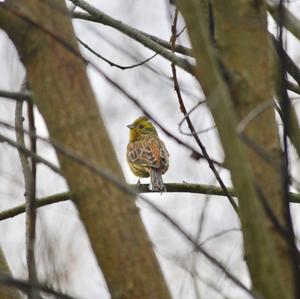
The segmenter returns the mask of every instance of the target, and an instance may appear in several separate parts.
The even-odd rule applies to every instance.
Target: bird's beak
[[[132,124],[126,126],[130,129],[133,129],[135,126]]]

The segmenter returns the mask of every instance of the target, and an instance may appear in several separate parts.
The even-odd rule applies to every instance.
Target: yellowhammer
[[[130,168],[136,177],[142,178],[151,177],[151,184],[149,185],[149,189],[155,191],[166,191],[162,178],[162,174],[166,172],[169,166],[169,154],[163,142],[159,138],[155,128],[148,118],[143,116],[135,120],[132,124],[127,126],[130,130],[130,139],[127,148],[127,160]]]

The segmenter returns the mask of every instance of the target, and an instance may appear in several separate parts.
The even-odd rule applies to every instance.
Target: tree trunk
[[[251,1],[238,2],[234,0],[213,0],[216,46],[228,77],[228,83],[239,121],[243,120],[249,113],[254,111],[259,105],[267,101],[272,101],[274,94],[274,57],[270,47],[269,35],[267,27],[267,13],[264,1],[256,5]],[[261,191],[279,222],[286,227],[284,214],[282,182],[281,174],[282,156],[274,110],[272,107],[259,114],[247,127],[244,132],[256,145],[264,150],[269,156],[271,163],[262,158],[253,148],[247,151],[249,161],[254,175],[255,183]],[[268,225],[269,234],[273,239],[277,258],[280,264],[281,280],[285,287],[285,298],[292,298],[294,293],[293,269],[288,244],[275,228],[270,219]],[[257,259],[257,255],[249,252],[255,252],[254,244],[249,241],[246,251],[253,284],[257,289],[261,289],[262,272],[254,260]],[[252,228],[244,226],[244,231]]]
[[[34,100],[46,123],[49,131],[50,137],[65,148],[70,149],[97,166],[109,171],[119,178],[124,183],[123,176],[105,127],[99,113],[99,109],[86,75],[86,64],[75,54],[80,52],[75,39],[73,30],[64,1],[12,0],[2,4],[0,19],[0,25],[8,34],[15,44],[26,69],[30,85],[34,95]],[[110,291],[112,298],[130,299],[135,298],[151,299],[156,298],[171,298],[141,219],[133,197],[123,192],[106,180],[96,175],[84,166],[60,153],[57,153],[61,167],[81,219],[84,224],[99,265],[103,272]]]
[[[261,6],[256,9],[253,1],[220,0],[211,2],[216,6],[214,10],[217,24],[213,24],[217,32],[216,41],[212,41],[200,4],[203,0],[198,2],[179,0],[179,7],[185,19],[197,63],[197,76],[206,96],[222,142],[226,158],[226,163],[231,173],[231,177],[239,199],[240,214],[244,238],[245,249],[254,291],[268,299],[292,298],[291,262],[286,255],[286,246],[278,236],[267,217],[260,198],[256,192],[256,185],[255,181],[261,179],[257,183],[271,206],[276,205],[276,215],[282,221],[282,208],[280,203],[281,185],[278,169],[275,170],[253,152],[245,147],[238,136],[237,131],[239,120],[260,103],[272,99],[273,91],[271,71],[272,62],[270,56],[266,25],[266,16]],[[259,121],[246,130],[250,138],[271,152],[273,159],[279,164],[280,159],[278,137],[274,119],[274,112],[270,110],[265,112]],[[216,54],[219,44],[222,49],[222,68]],[[212,43],[218,43],[214,49]],[[284,273],[283,266],[288,273]],[[257,39],[253,45],[253,39]]]
[[[9,288],[2,285],[0,285],[0,298],[3,299],[20,299],[21,297],[19,293],[16,289]],[[11,273],[5,257],[1,248],[0,249],[0,272],[9,275],[11,275]]]

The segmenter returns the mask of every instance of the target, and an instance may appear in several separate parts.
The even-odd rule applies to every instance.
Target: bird
[[[162,175],[169,169],[169,153],[164,143],[159,137],[155,128],[147,116],[142,116],[138,118],[131,124],[126,126],[130,129],[129,138],[129,142],[127,148],[127,161],[131,170],[135,176],[139,177],[138,184],[140,184],[140,178],[145,178],[150,177],[149,190],[163,192],[167,190],[163,182]]]

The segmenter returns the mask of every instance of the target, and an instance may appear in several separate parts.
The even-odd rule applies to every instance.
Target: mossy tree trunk
[[[271,50],[267,25],[267,15],[265,1],[258,1],[255,6],[252,1],[246,1],[242,4],[234,0],[223,1],[219,0],[213,0],[213,12],[215,28],[216,47],[228,77],[228,85],[230,89],[232,99],[239,121],[243,120],[249,113],[254,111],[262,103],[273,100],[274,92],[274,56]],[[275,118],[274,109],[270,108],[261,113],[246,127],[244,132],[257,146],[265,151],[269,157],[269,161],[264,160],[254,149],[248,149],[247,153],[256,184],[262,193],[274,215],[283,226],[287,228],[284,215],[283,196],[281,172],[282,156],[280,143]],[[285,298],[292,298],[294,289],[293,269],[288,244],[275,228],[271,221],[266,219],[270,236],[273,238],[275,254],[279,262],[281,271],[281,281],[284,285],[286,290]],[[252,280],[257,289],[261,287],[261,269],[255,264],[256,255],[249,252],[256,252],[253,244],[249,242],[245,253],[249,255],[248,264],[252,273]],[[250,227],[244,227],[244,231],[250,229]]]
[[[0,285],[0,298],[3,299],[20,299],[21,297],[18,291],[15,289],[10,288]],[[0,249],[0,272],[4,274],[11,275],[11,273],[5,257],[1,248]]]
[[[124,181],[123,176],[105,127],[101,118],[97,104],[86,75],[86,64],[67,48],[72,48],[75,52],[79,52],[72,26],[64,1],[14,0],[4,2],[0,11],[0,25],[7,33],[14,43],[26,68],[28,80],[34,95],[34,100],[46,123],[51,138],[66,148],[71,150],[95,165],[108,170]],[[112,298],[130,299],[135,298],[151,299],[155,298],[168,299],[170,295],[133,198],[121,191],[112,184],[93,173],[85,167],[62,154],[58,153],[59,162],[82,221],[85,227],[99,265],[103,272]],[[63,40],[64,45],[56,39]]]
[[[270,109],[264,112],[247,127],[244,133],[257,145],[265,150],[269,154],[274,165],[270,165],[254,151],[246,147],[237,132],[239,122],[253,109],[263,102],[272,100],[273,94],[273,64],[268,37],[266,9],[263,1],[254,1],[218,0],[210,1],[214,24],[206,23],[207,16],[202,8],[206,0],[192,1],[179,0],[178,4],[186,21],[197,64],[197,76],[206,96],[222,142],[226,158],[226,164],[230,170],[233,183],[239,199],[240,215],[243,231],[246,256],[254,291],[268,299],[294,298],[292,263],[285,243],[269,220],[264,209],[261,196],[266,199],[280,223],[284,224],[282,201],[282,186],[279,169],[281,162],[281,153],[277,129],[275,124],[274,111]],[[257,187],[261,190],[262,194],[257,193]]]

